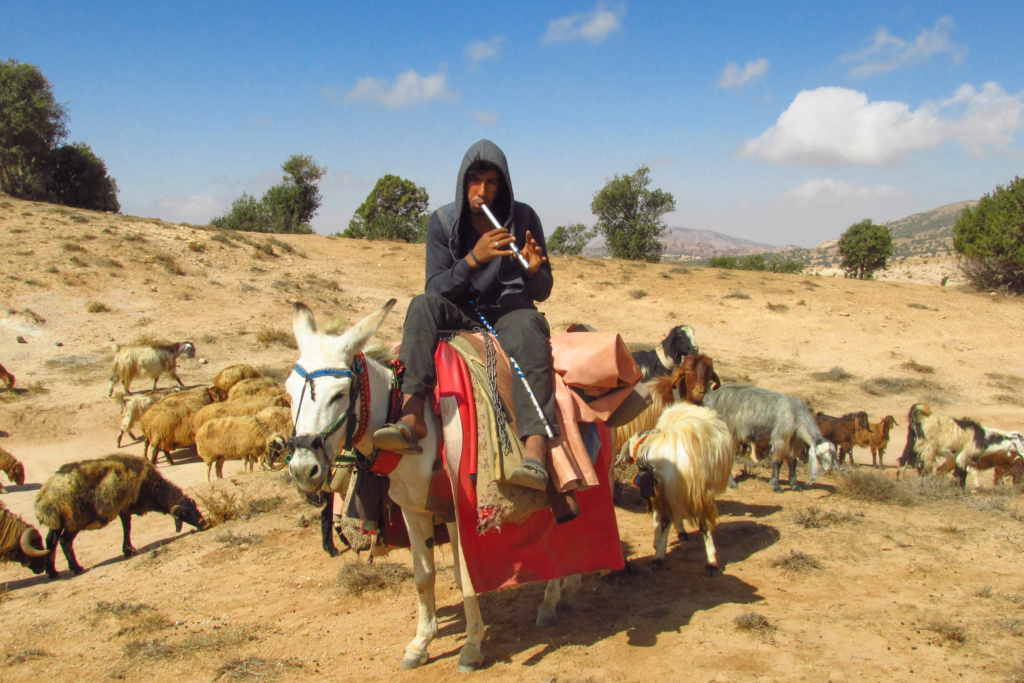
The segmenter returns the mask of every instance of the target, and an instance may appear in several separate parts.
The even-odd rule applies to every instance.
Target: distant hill
[[[720,255],[740,255],[776,250],[778,246],[729,236],[709,230],[692,229],[677,227],[669,227],[668,231],[661,241],[665,244],[665,257],[669,260],[690,260],[705,259]],[[589,244],[584,250],[584,256],[597,257],[608,256],[604,238],[600,237]]]

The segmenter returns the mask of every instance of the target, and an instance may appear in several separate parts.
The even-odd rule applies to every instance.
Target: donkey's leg
[[[463,587],[462,580],[460,560],[460,545],[457,540],[458,538],[458,530],[457,523],[454,522],[446,524],[448,530],[451,550],[453,554],[452,567],[453,574],[456,586],[461,593]]]
[[[712,533],[705,520],[701,520],[699,527],[704,540],[707,560],[706,569],[709,577],[717,577],[721,575],[721,566],[713,540]]]
[[[415,584],[419,601],[417,635],[407,646],[401,665],[403,669],[412,669],[424,664],[428,657],[428,645],[436,637],[437,627],[434,586],[435,582],[435,571],[433,545],[428,546],[426,541],[433,535],[433,516],[429,513],[412,513],[403,510],[411,546]]]
[[[543,601],[539,607],[535,623],[540,627],[549,627],[554,625],[557,620],[556,606],[561,598],[562,592],[562,579],[553,579],[548,581],[545,589]]]
[[[464,611],[466,619],[466,642],[462,648],[457,670],[460,673],[469,673],[479,668],[483,664],[482,643],[485,632],[485,627],[480,610],[478,596],[473,585],[466,562],[465,552],[460,545],[457,524],[455,528],[455,535],[451,538],[453,547],[457,547],[456,554],[459,575],[461,579]]]
[[[659,504],[660,500],[655,499],[653,518],[654,524],[654,543],[655,555],[652,564],[652,570],[660,570],[664,568],[664,560],[667,550],[669,531],[671,524],[671,519],[663,513]]]
[[[555,606],[556,612],[564,612],[571,609],[571,602],[581,587],[583,578],[581,574],[575,574],[562,579],[562,596]]]

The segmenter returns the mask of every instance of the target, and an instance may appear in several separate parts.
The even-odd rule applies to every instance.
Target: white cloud
[[[498,116],[496,112],[484,112],[469,108],[468,113],[476,122],[480,127],[492,127],[496,125],[498,121]]]
[[[584,14],[575,14],[551,20],[542,41],[545,44],[574,41],[580,39],[595,43],[599,43],[606,39],[611,33],[621,28],[621,20],[625,15],[625,6],[621,5],[614,8],[600,2],[591,12]]]
[[[873,44],[864,49],[841,58],[841,62],[854,64],[850,72],[853,77],[869,77],[889,73],[899,68],[926,62],[935,55],[948,53],[956,64],[961,64],[967,53],[967,49],[950,42],[949,33],[954,24],[950,17],[939,17],[933,28],[924,30],[912,41],[905,40],[893,35],[884,27],[879,28],[875,35]]]
[[[820,166],[863,165],[881,167],[894,165],[903,161],[907,154],[936,147],[950,139],[957,140],[978,154],[988,148],[1003,149],[1013,143],[1014,134],[1024,126],[1024,93],[1009,96],[997,83],[989,82],[979,92],[969,85],[962,86],[953,97],[943,101],[923,103],[916,111],[905,103],[893,101],[870,102],[864,93],[838,87],[825,87],[799,93],[773,126],[759,136],[740,145],[736,154],[781,164]]]
[[[742,68],[736,63],[729,63],[724,70],[717,84],[719,88],[726,89],[734,89],[742,87],[753,81],[763,78],[768,70],[769,64],[768,60],[763,57],[748,63]]]
[[[157,202],[151,214],[169,222],[182,222],[200,225],[206,224],[213,218],[226,212],[229,205],[216,199],[212,195],[204,194],[200,195],[169,195],[162,198]]]
[[[504,38],[500,36],[496,36],[487,41],[481,41],[475,40],[470,42],[466,48],[466,56],[469,61],[472,68],[476,68],[480,62],[498,57]]]
[[[385,80],[366,77],[359,79],[355,88],[344,96],[344,102],[353,102],[364,100],[393,109],[399,109],[427,103],[433,100],[455,101],[458,97],[446,87],[446,73],[440,72],[422,77],[414,70],[409,70],[399,75],[393,84],[389,85]]]
[[[855,185],[830,178],[811,180],[784,193],[780,199],[780,203],[807,205],[832,205],[859,204],[869,202],[904,202],[912,199],[911,195],[905,191],[888,185],[882,185],[871,187]]]

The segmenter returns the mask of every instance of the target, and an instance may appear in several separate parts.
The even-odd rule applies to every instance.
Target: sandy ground
[[[716,542],[727,568],[720,579],[704,576],[703,544],[696,538],[671,546],[666,571],[651,572],[651,522],[627,491],[616,514],[632,574],[588,578],[572,609],[551,629],[532,625],[544,586],[527,585],[483,596],[486,666],[473,677],[487,681],[1024,680],[1024,525],[1021,498],[1005,488],[950,500],[919,497],[911,507],[844,498],[836,476],[824,476],[810,491],[773,494],[761,469],[723,496]],[[438,603],[441,630],[427,666],[400,673],[398,662],[415,629],[416,601],[411,583],[353,596],[339,579],[343,568],[366,564],[349,551],[332,560],[320,548],[316,514],[278,473],[243,474],[239,463],[226,464],[227,478],[209,487],[199,458],[182,451],[179,464],[158,469],[201,500],[232,496],[243,516],[208,532],[175,535],[170,518],[155,513],[136,520],[132,538],[141,555],[122,559],[119,524],[80,534],[75,548],[88,573],[51,582],[17,565],[0,565],[0,680],[304,680],[308,679],[440,681],[453,676],[465,626],[446,548],[439,550]],[[222,366],[244,361],[284,375],[296,351],[262,339],[290,331],[292,298],[355,321],[395,295],[399,301],[380,336],[397,340],[407,301],[422,288],[423,247],[308,236],[222,238],[203,230],[135,218],[76,211],[0,198],[0,362],[19,378],[14,392],[0,392],[0,445],[26,464],[27,482],[1,495],[8,508],[34,524],[33,499],[41,483],[62,463],[113,452],[119,423],[118,404],[107,396],[112,343],[145,338],[195,342],[198,357],[178,364],[188,384],[209,381]],[[990,426],[1015,430],[1024,426],[1022,301],[936,284],[734,272],[578,258],[554,258],[555,293],[542,307],[555,331],[577,321],[620,332],[627,342],[654,344],[676,323],[691,324],[722,378],[795,394],[831,415],[865,409],[874,421],[890,413],[899,421],[885,458],[889,473],[905,443],[907,410],[920,399],[953,416],[969,415]],[[818,568],[775,566],[793,550],[817,561]],[[387,560],[398,568],[410,566],[409,553],[398,550]],[[763,617],[764,629],[742,630],[736,622]],[[831,521],[818,527],[803,524],[811,514]],[[838,366],[850,377],[836,381],[825,374]],[[141,455],[141,443],[120,450]]]

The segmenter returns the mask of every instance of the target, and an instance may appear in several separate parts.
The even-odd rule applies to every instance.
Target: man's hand
[[[468,258],[470,265],[476,267],[473,261],[474,257],[480,266],[500,257],[507,256],[513,253],[508,246],[515,240],[506,229],[495,229],[481,235]]]
[[[537,241],[532,236],[529,230],[527,231],[525,245],[521,251],[529,264],[528,275],[532,276],[539,270],[542,264],[548,260]]]

